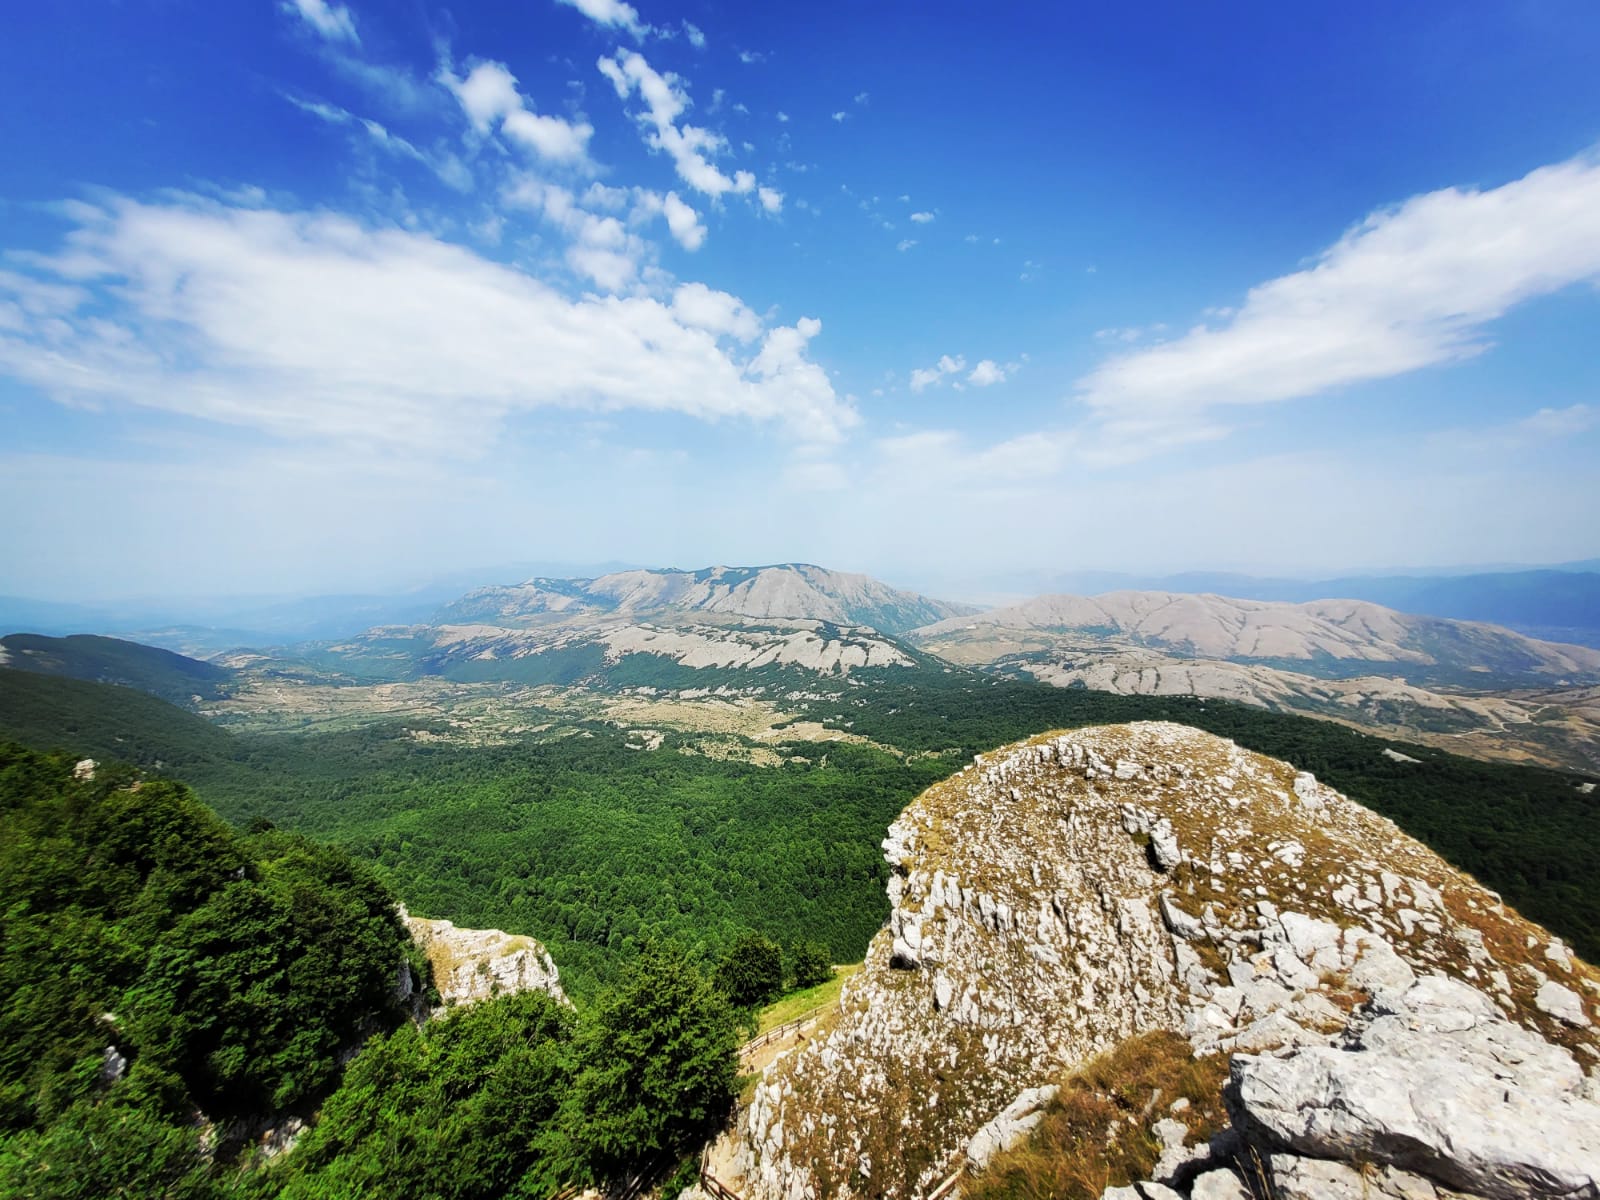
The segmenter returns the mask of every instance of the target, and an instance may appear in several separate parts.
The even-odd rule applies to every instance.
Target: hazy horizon
[[[524,560],[698,565],[805,560],[902,584],[1082,571],[1337,577],[1354,564],[1563,563],[1600,556],[1600,292],[1600,8],[1573,0],[1512,8],[1325,4],[1227,14],[1166,2],[1142,13],[902,4],[813,8],[580,0],[380,6],[360,0],[275,0],[249,5],[30,6],[13,15],[0,55],[8,153],[0,164],[1,594],[47,598],[342,594]]]

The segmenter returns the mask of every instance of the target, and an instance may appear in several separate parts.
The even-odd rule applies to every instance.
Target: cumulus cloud
[[[75,226],[59,256],[34,260],[22,275],[28,287],[0,278],[0,370],[64,402],[151,409],[306,443],[336,442],[420,455],[471,455],[486,450],[516,413],[539,409],[668,411],[703,420],[737,419],[781,425],[801,441],[836,441],[859,417],[806,352],[821,323],[807,319],[762,331],[736,302],[680,293],[671,304],[646,296],[569,298],[530,275],[433,237],[397,228],[371,228],[339,215],[232,207],[188,196],[151,204],[121,198],[67,209]],[[587,249],[603,255],[622,232],[601,220]],[[708,323],[753,345],[750,353],[726,350]]]
[[[707,37],[700,28],[685,20],[682,25],[686,38],[695,49],[703,49],[707,44]]]
[[[918,211],[910,214],[910,220],[919,224],[926,224],[935,221],[935,213],[927,211]]]
[[[1321,253],[1309,267],[1256,286],[1223,324],[1198,328],[1164,344],[1113,358],[1079,381],[1079,395],[1112,437],[1165,426],[1167,438],[1183,440],[1186,423],[1200,436],[1216,433],[1217,421],[1203,415],[1224,407],[1282,402],[1471,357],[1486,349],[1485,326],[1526,300],[1600,277],[1600,158],[1593,153],[1536,170],[1518,180],[1492,189],[1449,188],[1417,196],[1395,207],[1374,213]]]
[[[637,11],[622,0],[559,0],[559,2],[575,8],[597,24],[606,27],[623,29],[637,39],[642,38],[651,31],[650,27],[642,22]]]
[[[692,251],[698,250],[706,239],[707,231],[695,209],[680,199],[675,192],[667,192],[663,202],[663,213],[673,237],[686,249]]]
[[[994,360],[984,359],[977,364],[967,377],[967,381],[974,386],[988,386],[1002,382],[1007,378],[1009,368],[998,365]]]
[[[781,212],[784,200],[784,196],[781,191],[767,186],[762,186],[757,189],[758,199],[765,211],[771,214],[777,214]]]
[[[284,0],[281,6],[284,11],[296,15],[320,35],[331,41],[360,42],[352,14],[348,8],[342,5],[329,3],[325,0]]]
[[[716,199],[729,192],[750,193],[756,187],[755,175],[743,170],[730,177],[713,164],[708,157],[726,151],[726,140],[719,135],[704,128],[677,122],[691,103],[677,76],[656,72],[637,51],[598,59],[597,68],[610,80],[619,98],[626,101],[637,92],[647,108],[637,118],[646,131],[647,144],[670,155],[679,177],[692,188]]]
[[[728,293],[713,289],[702,283],[695,282],[681,285],[673,293],[672,312],[680,323],[692,328],[706,330],[719,336],[731,336],[742,342],[750,342],[760,333],[761,323],[758,317],[736,297]]]
[[[910,387],[915,392],[920,392],[933,385],[942,382],[946,377],[960,372],[965,369],[966,364],[963,356],[942,355],[934,367],[914,369],[910,375]]]
[[[586,123],[575,123],[533,112],[517,89],[516,80],[505,65],[497,62],[485,62],[477,64],[465,79],[458,78],[446,68],[438,77],[456,96],[474,128],[481,134],[488,134],[498,121],[501,133],[547,160],[568,164],[584,164],[587,160],[587,146],[594,129]]]

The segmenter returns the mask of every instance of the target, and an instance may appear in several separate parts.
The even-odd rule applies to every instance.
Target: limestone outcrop
[[[413,937],[432,965],[434,983],[442,1009],[516,991],[543,990],[564,1003],[568,1001],[561,987],[557,967],[542,944],[530,937],[493,930],[475,930],[456,927],[452,922],[411,916],[402,909],[403,917]]]
[[[1387,821],[1290,766],[1181,725],[1145,723],[1047,735],[986,756],[913,802],[888,830],[891,914],[829,1026],[765,1072],[735,1130],[741,1196],[809,1200],[851,1195],[923,1197],[960,1172],[980,1171],[1039,1123],[1053,1088],[1084,1063],[1138,1035],[1180,1033],[1196,1055],[1231,1058],[1227,1128],[1189,1128],[1194,1114],[1153,1095],[1138,1118],[1165,1149],[1152,1177],[1110,1191],[1118,1197],[1391,1196],[1600,1196],[1599,976],[1552,936]]]

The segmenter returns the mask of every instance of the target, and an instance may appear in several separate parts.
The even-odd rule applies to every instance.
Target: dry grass
[[[997,1157],[989,1169],[962,1189],[968,1200],[1098,1200],[1105,1189],[1149,1177],[1159,1157],[1160,1144],[1150,1129],[1180,1097],[1190,1102],[1180,1117],[1191,1130],[1190,1142],[1204,1141],[1228,1125],[1221,1092],[1229,1070],[1225,1054],[1195,1059],[1185,1038],[1170,1032],[1155,1032],[1131,1039],[1083,1066],[1061,1082],[1061,1090],[1027,1143]]]

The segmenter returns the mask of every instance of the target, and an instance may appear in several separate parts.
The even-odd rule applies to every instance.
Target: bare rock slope
[[[1165,1147],[1151,1180],[1114,1180],[1108,1198],[1285,1196],[1600,1196],[1600,977],[1561,943],[1387,821],[1290,766],[1181,725],[1143,723],[1044,736],[985,756],[910,805],[888,831],[892,916],[844,993],[832,1026],[766,1072],[736,1125],[741,1195],[799,1200],[848,1195],[924,1197],[960,1171],[965,1186],[1041,1121],[1060,1083],[1085,1062],[1158,1030],[1181,1035],[1194,1055],[1228,1072],[1228,1128],[1188,1127],[1194,1112],[1157,1094],[1132,1115]]]

